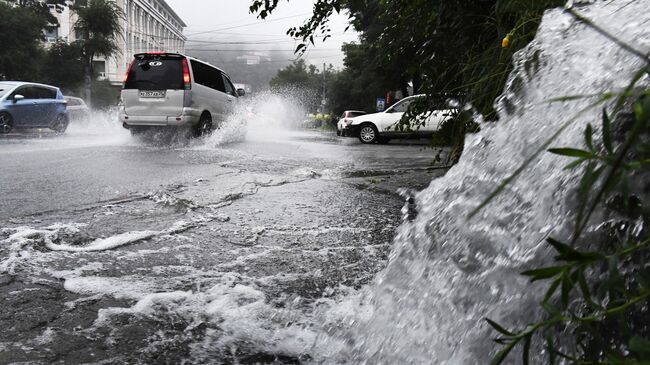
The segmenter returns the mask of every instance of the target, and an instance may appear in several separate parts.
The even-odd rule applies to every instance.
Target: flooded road
[[[0,363],[296,363],[313,361],[314,348],[327,320],[335,328],[346,314],[342,301],[368,282],[384,267],[396,227],[408,216],[407,195],[397,193],[399,188],[421,189],[446,171],[434,162],[435,151],[417,143],[396,143],[385,146],[360,144],[356,139],[340,139],[331,132],[286,130],[264,125],[225,128],[209,138],[188,142],[178,141],[136,140],[119,127],[109,125],[98,129],[71,129],[64,137],[36,131],[0,138],[0,299],[0,325]]]

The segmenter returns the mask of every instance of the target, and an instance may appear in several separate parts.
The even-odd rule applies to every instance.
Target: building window
[[[93,65],[93,69],[95,76],[97,79],[102,80],[106,79],[106,62],[104,61],[93,61],[92,63]]]
[[[57,40],[59,36],[59,28],[57,27],[51,27],[50,29],[46,28],[44,31],[45,38],[48,43],[55,43]]]

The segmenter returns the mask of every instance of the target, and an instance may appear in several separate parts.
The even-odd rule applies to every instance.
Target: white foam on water
[[[14,275],[19,267],[26,265],[30,265],[42,260],[42,253],[38,252],[33,249],[37,246],[51,244],[60,235],[77,235],[85,225],[76,223],[68,224],[59,223],[42,228],[36,228],[24,226],[12,228],[4,228],[0,229],[0,233],[6,238],[0,240],[0,251],[7,251],[0,263],[0,273],[6,273]]]
[[[246,140],[246,138],[248,127],[240,118],[241,118],[238,114],[234,114],[222,123],[220,127],[212,132],[210,136],[199,139],[193,142],[193,149],[198,150],[209,150],[234,143],[242,142]]]
[[[74,246],[66,244],[57,244],[49,242],[45,243],[47,248],[53,251],[84,252],[101,251],[109,250],[136,242],[151,238],[157,235],[160,232],[152,231],[143,231],[137,232],[128,232],[116,235],[106,238],[97,239],[84,246]]]
[[[64,279],[64,288],[68,291],[78,294],[87,296],[106,295],[119,299],[131,299],[135,300],[151,294],[162,289],[156,283],[145,279],[132,276],[110,277],[86,276],[76,276],[69,273],[63,277]]]
[[[339,298],[323,298],[308,304],[299,297],[289,301],[281,308],[271,304],[271,300],[249,279],[234,273],[223,273],[218,284],[198,291],[172,291],[147,294],[141,297],[133,306],[126,308],[109,308],[100,310],[94,326],[111,327],[114,318],[127,315],[136,319],[156,321],[164,320],[161,313],[171,313],[184,319],[188,324],[187,331],[205,324],[209,327],[201,341],[191,345],[191,359],[186,359],[193,362],[212,361],[240,352],[245,355],[261,353],[299,358],[314,352],[314,346],[318,346],[321,326],[326,327],[338,326],[358,309],[358,304],[347,288],[340,288],[341,293]],[[265,282],[272,281],[272,277],[264,278]]]

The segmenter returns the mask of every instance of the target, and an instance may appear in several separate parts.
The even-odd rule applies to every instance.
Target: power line
[[[201,34],[212,33],[227,30],[235,29],[252,26],[258,25],[262,25],[270,23],[293,18],[306,16],[307,15],[311,15],[311,13],[304,13],[302,14],[298,14],[293,16],[289,16],[275,19],[260,21],[253,23],[244,24],[230,27],[215,29],[207,31],[196,32],[187,34],[188,36]]]

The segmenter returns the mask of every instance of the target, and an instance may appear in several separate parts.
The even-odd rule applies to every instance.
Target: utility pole
[[[323,63],[323,78],[322,83],[323,81],[322,88],[322,95],[321,108],[323,114],[325,114],[326,96],[326,63]]]

